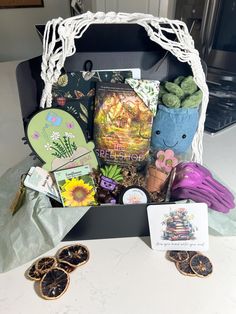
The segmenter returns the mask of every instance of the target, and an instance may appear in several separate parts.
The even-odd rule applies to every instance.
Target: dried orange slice
[[[88,248],[80,244],[74,244],[76,245],[72,245],[66,246],[59,250],[58,255],[57,253],[58,260],[59,262],[63,262],[75,267],[80,266],[84,264],[88,261],[89,257],[89,253]]]
[[[42,274],[46,273],[49,270],[53,267],[56,266],[57,262],[55,257],[43,257],[39,259],[38,259],[35,264],[35,266],[36,270],[40,272]]]
[[[190,261],[192,257],[199,253],[196,251],[187,251],[188,255],[188,259],[183,261],[179,261],[175,263],[176,265],[176,267],[181,274],[188,276],[196,276],[196,274],[195,274],[190,266]]]
[[[40,293],[42,297],[49,300],[54,299],[56,299],[63,295],[66,291],[68,287],[70,281],[68,273],[64,270],[60,268],[56,267],[53,268],[47,271],[40,282]]]
[[[62,262],[58,262],[57,265],[58,268],[62,268],[63,269],[68,273],[70,273],[75,270],[76,267],[74,266],[69,265],[68,263]]]
[[[179,262],[188,260],[189,256],[187,251],[167,251],[166,255],[167,259],[168,259],[175,262]]]
[[[199,254],[199,252],[195,251],[187,251],[189,256],[189,264],[191,259],[194,255]]]
[[[211,262],[208,257],[201,254],[197,254],[193,256],[190,261],[190,266],[193,271],[197,276],[202,277],[206,277],[210,275],[213,271],[213,266]]]
[[[189,260],[185,260],[187,261],[176,262],[176,267],[181,274],[189,276],[196,276],[196,274],[195,274],[190,266]]]
[[[42,277],[43,275],[40,271],[36,270],[35,264],[37,263],[33,263],[29,269],[28,270],[26,274],[26,276],[30,279],[35,281],[39,281]]]

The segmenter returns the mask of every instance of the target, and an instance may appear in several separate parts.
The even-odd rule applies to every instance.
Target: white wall
[[[30,58],[41,54],[42,50],[42,46],[34,26],[37,24],[44,24],[49,20],[60,16],[65,18],[70,16],[70,9],[69,0],[44,0],[44,7],[40,8],[28,8],[6,9],[0,9],[0,61],[21,60]]]
[[[135,12],[148,13],[157,16],[172,18],[174,17],[175,6],[176,2],[175,0],[92,0],[92,6],[91,8],[93,12],[98,11],[103,11],[107,12],[109,11],[122,12],[126,12],[130,13]]]
[[[70,9],[69,0],[44,0],[44,7],[40,8],[28,8],[6,9],[0,9],[0,62],[4,61],[19,60],[27,59],[41,54],[42,50],[42,46],[34,26],[37,24],[44,24],[49,20],[60,16],[65,18],[70,16]],[[138,12],[149,13],[158,16],[173,18],[176,0],[84,0],[84,6],[85,10],[95,11]]]
[[[127,0],[97,0],[96,2],[97,10],[100,11],[104,11],[108,12],[109,11],[122,12],[126,12],[130,13],[135,12],[149,13],[150,2],[154,4],[156,6],[155,11],[157,11],[159,6],[159,0]]]
[[[0,150],[1,154],[0,161],[0,175],[6,171],[6,170],[22,160],[31,153],[31,151],[28,145],[24,145],[21,138],[25,136],[24,132],[19,99],[15,72],[18,61],[13,61],[9,62],[0,62],[0,93],[1,97],[0,104]]]

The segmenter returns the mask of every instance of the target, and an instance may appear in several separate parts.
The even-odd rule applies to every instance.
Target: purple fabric
[[[227,213],[230,209],[235,208],[234,197],[230,191],[224,186],[213,178],[212,175],[208,169],[197,163],[193,162],[182,162],[176,166],[176,175],[172,187],[171,192],[172,198],[176,199],[190,199],[197,202],[205,202],[210,208],[220,212]]]

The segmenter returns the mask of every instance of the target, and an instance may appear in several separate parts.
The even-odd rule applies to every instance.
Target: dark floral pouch
[[[95,92],[96,82],[124,83],[126,78],[132,78],[132,70],[114,71],[109,71],[73,72],[64,73],[59,77],[58,82],[53,85],[52,91],[52,95],[53,99],[52,104],[53,107],[60,107],[73,115],[77,119],[87,138],[87,140],[91,140],[93,136],[93,116],[94,108]]]

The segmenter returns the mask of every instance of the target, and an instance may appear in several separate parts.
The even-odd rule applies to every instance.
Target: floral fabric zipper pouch
[[[76,72],[68,72],[61,75],[58,80],[53,86],[52,91],[52,99],[53,97],[52,106],[55,107],[60,107],[70,113],[76,118],[84,132],[87,139],[90,140],[92,139],[93,129],[93,121],[94,103],[96,82],[123,83],[126,78],[131,78],[134,76],[139,79],[138,69],[128,69],[126,70],[116,70],[83,72],[84,71]]]

